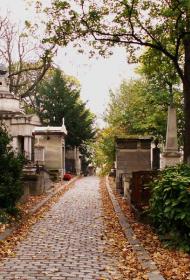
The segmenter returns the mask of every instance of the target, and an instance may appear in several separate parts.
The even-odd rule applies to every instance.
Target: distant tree
[[[87,166],[88,168],[89,164],[93,164],[93,144],[95,141],[95,140],[94,138],[92,142],[92,139],[89,141],[84,142],[82,145],[81,144],[79,148],[81,155],[81,169],[84,174],[85,174],[86,170],[87,172]]]
[[[38,86],[36,95],[35,97],[36,109],[43,124],[48,125],[57,126],[61,126],[63,117],[64,117],[66,127],[68,131],[68,135],[66,141],[67,145],[72,146],[70,147],[78,146],[93,138],[95,134],[94,123],[94,115],[86,108],[86,104],[80,99],[80,86],[78,82],[73,78],[65,75],[58,69],[52,69],[47,78]]]
[[[92,145],[92,151],[93,159],[95,166],[99,167],[102,175],[108,174],[109,171],[110,173],[110,169],[114,167],[115,155],[115,137],[124,137],[125,133],[125,131],[120,127],[115,127],[112,126],[102,129],[97,133],[96,140]]]

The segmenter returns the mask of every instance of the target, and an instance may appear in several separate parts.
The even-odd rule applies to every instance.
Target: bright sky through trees
[[[110,57],[106,59],[102,58],[102,57],[90,59],[87,54],[79,54],[76,49],[71,46],[60,49],[56,58],[55,59],[55,63],[60,66],[62,70],[64,70],[67,75],[72,75],[76,77],[80,82],[82,86],[81,97],[84,101],[88,100],[88,105],[91,110],[97,115],[98,119],[98,124],[102,125],[102,121],[100,119],[108,101],[109,89],[118,87],[123,79],[129,79],[134,76],[133,69],[136,67],[133,65],[127,65],[127,59],[125,53],[125,49],[115,48],[114,54]],[[25,19],[33,19],[38,20],[34,16],[35,11],[32,7],[25,10],[27,1],[21,0],[5,0],[0,2],[0,13],[4,15],[8,9],[11,13],[11,17],[13,21],[23,23]],[[49,0],[43,0],[44,3],[49,2]]]

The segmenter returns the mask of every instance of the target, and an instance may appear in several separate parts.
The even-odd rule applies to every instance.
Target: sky
[[[65,73],[65,74],[74,76],[81,82],[81,97],[84,101],[88,101],[87,104],[91,111],[95,113],[97,117],[97,122],[99,126],[103,126],[102,116],[107,104],[109,100],[109,91],[110,89],[114,90],[118,88],[123,79],[130,79],[135,77],[134,70],[136,66],[127,64],[127,59],[125,49],[118,47],[114,48],[114,54],[108,58],[101,58],[103,57],[89,59],[88,55],[78,53],[76,49],[70,46],[65,48],[60,48],[57,57],[55,58],[55,62]],[[26,4],[27,0],[4,0],[0,2],[0,14],[4,15],[8,9],[11,13],[11,17],[13,21],[22,24],[25,19],[34,19],[34,15],[35,11],[29,7],[26,10]],[[45,2],[50,0],[42,0]]]

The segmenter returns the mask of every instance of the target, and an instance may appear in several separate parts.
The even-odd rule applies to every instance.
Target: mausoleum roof
[[[66,126],[56,127],[49,126],[45,127],[38,127],[34,129],[33,134],[36,135],[51,135],[55,134],[56,135],[58,134],[67,135],[67,131],[65,127]]]

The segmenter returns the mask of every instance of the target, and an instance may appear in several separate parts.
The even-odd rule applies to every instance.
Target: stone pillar
[[[32,156],[32,144],[31,137],[29,136],[25,136],[24,139],[24,147],[25,157],[29,160],[31,160]]]
[[[18,141],[17,137],[13,137],[12,142],[12,146],[14,151],[18,152]]]
[[[168,166],[172,166],[177,164],[180,163],[180,159],[181,155],[178,151],[177,131],[177,129],[176,110],[177,109],[169,105],[168,112],[167,129],[166,140],[166,144],[163,156],[164,167]]]
[[[123,178],[124,194],[124,198],[130,203],[131,202],[130,187],[131,176],[129,175],[124,175]]]
[[[34,148],[34,162],[40,164],[40,165],[44,165],[45,159],[45,150],[44,146],[36,145]]]
[[[32,158],[32,137],[28,137],[28,147],[29,159],[31,162]]]

